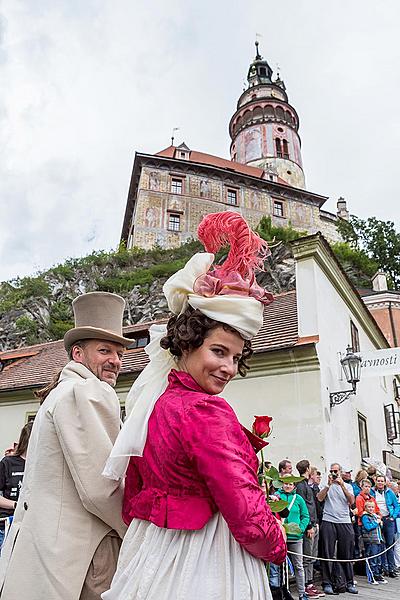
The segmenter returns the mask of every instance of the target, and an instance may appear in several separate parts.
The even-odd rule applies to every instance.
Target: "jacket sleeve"
[[[387,503],[388,508],[390,517],[395,519],[399,516],[400,508],[400,506],[395,494],[394,493],[391,489],[388,489],[386,493]]]
[[[357,514],[360,520],[364,511],[364,499],[361,493],[356,498],[356,502]]]
[[[256,471],[256,460],[252,460],[253,450],[241,428],[235,414],[226,401],[217,396],[204,396],[184,409],[182,424],[182,444],[194,467],[203,479],[235,539],[252,555],[275,564],[281,564],[286,556],[286,545],[278,523],[265,501],[265,497],[258,483]]]
[[[314,494],[312,490],[307,481],[303,480],[298,483],[296,487],[296,491],[297,495],[301,497],[304,501],[306,505],[309,516],[309,522],[307,526],[307,530],[311,528],[315,525],[316,519],[316,509],[314,497]],[[315,517],[313,521],[313,516]]]
[[[92,378],[84,381],[75,383],[71,390],[57,403],[53,413],[54,424],[64,456],[82,503],[86,510],[96,516],[113,529],[122,537],[126,529],[121,517],[123,489],[119,482],[105,478],[101,474],[119,430],[119,405],[117,396],[110,386],[96,379]]]
[[[371,531],[379,527],[379,523],[376,521],[367,517],[367,515],[363,515],[361,519],[362,525],[366,531]]]
[[[298,495],[297,499],[299,503],[300,519],[299,526],[303,534],[305,532],[310,522],[310,517],[308,509],[306,503],[302,497]]]
[[[138,459],[131,457],[126,474],[122,514],[124,522],[129,526],[129,525],[133,518],[131,511],[131,501],[141,490],[143,486],[143,481],[139,471],[139,469],[135,462]]]

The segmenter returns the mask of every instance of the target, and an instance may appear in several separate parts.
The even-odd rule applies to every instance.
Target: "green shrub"
[[[58,279],[63,280],[72,281],[74,278],[75,270],[72,264],[67,261],[66,263],[56,266],[50,269],[49,273],[57,277]]]
[[[286,227],[273,226],[271,216],[264,216],[261,220],[256,230],[261,237],[268,242],[279,241],[286,243],[307,235],[307,231],[298,231],[293,228],[290,222]]]
[[[22,316],[17,318],[15,322],[16,329],[20,332],[25,335],[26,340],[29,345],[36,344],[39,340],[39,329],[37,324],[34,320],[27,316]]]
[[[367,255],[365,251],[352,248],[347,242],[339,242],[332,245],[332,249],[342,266],[348,266],[352,267],[361,273],[368,276],[370,278],[375,274],[378,269],[378,264]]]
[[[51,318],[48,329],[51,340],[58,340],[63,338],[66,332],[70,329],[74,327],[74,322],[70,321],[53,320]]]

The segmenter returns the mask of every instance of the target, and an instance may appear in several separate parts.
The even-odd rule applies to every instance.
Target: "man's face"
[[[350,482],[351,480],[351,471],[343,471],[342,474],[342,479],[346,482]]]
[[[283,467],[282,474],[292,474],[292,463],[289,461],[287,461],[284,468]]]
[[[336,481],[340,476],[341,478],[341,468],[339,464],[332,464],[330,470],[330,474],[332,478],[333,481]]]
[[[383,490],[385,487],[385,478],[381,476],[378,476],[376,479],[376,488],[379,490]]]
[[[82,364],[88,368],[98,379],[107,383],[111,386],[115,387],[122,363],[122,359],[124,348],[122,345],[114,342],[93,339],[85,341],[82,346],[74,346],[72,350],[72,357],[74,361]]]

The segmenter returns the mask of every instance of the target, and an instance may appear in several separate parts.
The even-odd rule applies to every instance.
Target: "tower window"
[[[179,178],[172,178],[171,181],[171,191],[172,193],[181,195],[183,192],[183,180]]]
[[[274,216],[280,217],[284,217],[283,202],[277,201],[275,200],[273,204],[273,212]]]
[[[289,156],[288,143],[286,139],[284,139],[282,140],[283,152],[283,158],[288,159],[289,159]]]
[[[237,199],[237,190],[233,189],[228,189],[227,192],[227,200],[228,204],[232,205],[236,205],[238,204]]]
[[[282,153],[282,149],[281,140],[278,138],[275,139],[276,153],[277,157],[282,158],[283,154]]]
[[[168,220],[168,229],[171,231],[180,231],[180,215],[175,213],[169,213]]]
[[[264,67],[260,67],[259,71],[260,75],[260,76],[265,77],[266,75],[266,68]]]

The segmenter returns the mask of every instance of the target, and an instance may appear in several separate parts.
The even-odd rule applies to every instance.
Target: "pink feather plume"
[[[265,257],[269,254],[269,249],[267,244],[259,235],[252,231],[243,217],[238,213],[228,211],[220,213],[212,213],[205,216],[198,227],[198,237],[207,252],[215,253],[222,247],[229,244],[230,248],[227,258],[222,265],[217,267],[220,275],[237,272],[245,279],[252,278],[255,270],[262,270]]]

